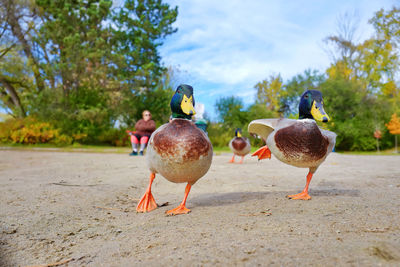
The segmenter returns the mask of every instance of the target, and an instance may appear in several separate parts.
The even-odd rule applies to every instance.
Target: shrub
[[[56,128],[52,125],[50,123],[38,121],[36,118],[30,117],[22,119],[9,119],[2,123],[0,123],[0,143],[27,144],[31,144],[48,143],[58,145],[67,145],[72,143],[73,139],[72,137],[65,135],[60,133],[60,130]]]
[[[210,123],[207,129],[208,135],[213,147],[227,147],[229,143],[229,142],[234,136],[234,132],[230,131],[223,127],[223,125],[219,123]]]
[[[105,131],[98,136],[98,140],[100,143],[107,144],[119,147],[127,146],[130,142],[129,136],[127,133],[125,128],[112,128],[106,131]]]

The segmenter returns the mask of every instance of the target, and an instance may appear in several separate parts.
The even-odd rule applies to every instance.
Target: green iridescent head
[[[324,110],[323,105],[323,101],[322,94],[320,91],[316,90],[307,90],[302,94],[299,105],[299,119],[313,119],[317,121],[326,122],[327,122],[331,119],[329,117]]]
[[[175,93],[171,100],[170,105],[172,113],[172,117],[174,118],[178,118],[191,119],[192,117],[195,113],[194,107],[195,105],[195,101],[193,95],[193,90],[192,86],[184,84],[180,84],[177,88]]]

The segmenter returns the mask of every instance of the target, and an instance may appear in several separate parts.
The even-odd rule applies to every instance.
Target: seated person
[[[150,111],[146,110],[144,110],[142,114],[143,118],[138,121],[135,125],[136,132],[130,132],[131,138],[131,142],[133,151],[128,155],[135,156],[133,155],[138,155],[138,148],[140,142],[140,149],[139,154],[143,156],[143,152],[152,133],[153,132],[155,131],[156,127],[155,122],[151,119],[151,115]]]

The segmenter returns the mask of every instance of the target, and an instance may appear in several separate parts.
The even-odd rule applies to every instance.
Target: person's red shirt
[[[144,135],[150,135],[155,131],[156,127],[156,125],[154,121],[152,120],[145,121],[144,119],[140,119],[135,125],[135,129],[137,134]]]

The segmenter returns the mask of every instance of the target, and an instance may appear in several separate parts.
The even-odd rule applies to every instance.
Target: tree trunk
[[[376,138],[377,150],[378,154],[380,151],[379,144],[379,140],[380,139]]]
[[[19,113],[18,112],[19,117],[26,117],[26,113],[22,105],[19,97],[17,92],[11,83],[10,84],[7,80],[0,76],[0,84],[1,82],[4,86],[7,92],[8,96],[10,96],[10,98],[11,102],[14,107],[14,109],[18,109]],[[9,108],[10,108],[12,109],[13,108],[9,106]]]
[[[32,47],[31,47],[26,39],[20,24],[19,25],[19,20],[17,12],[18,12],[18,8],[13,1],[10,1],[8,7],[8,23],[10,24],[13,35],[16,37],[21,44],[24,52],[28,59],[29,59],[33,62],[32,71],[33,71],[37,87],[40,92],[45,88],[44,82],[40,74],[40,70],[39,65],[36,59],[33,55],[32,51]]]

